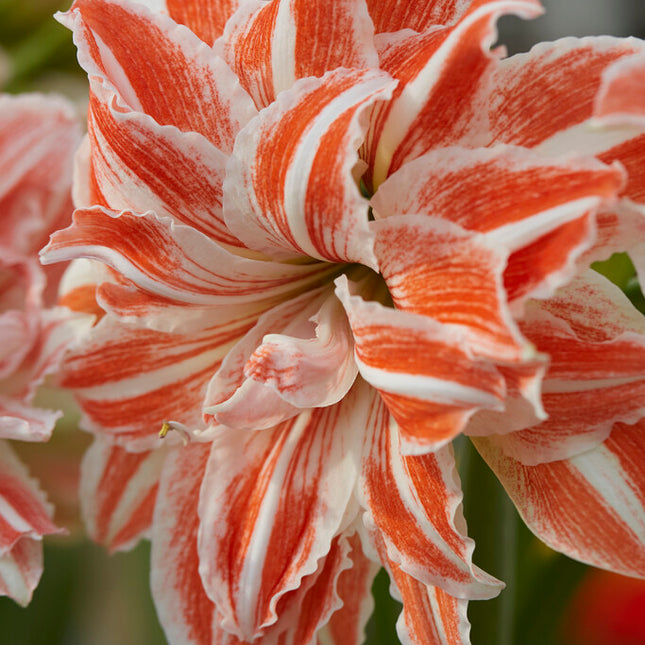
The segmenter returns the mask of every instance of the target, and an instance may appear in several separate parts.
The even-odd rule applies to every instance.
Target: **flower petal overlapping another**
[[[583,268],[616,250],[635,251],[644,231],[638,164],[645,150],[641,106],[621,98],[645,45],[639,41],[606,38],[558,41],[508,59],[495,47],[497,17],[510,12],[528,19],[542,12],[537,0],[394,2],[272,0],[261,2],[77,0],[61,20],[70,27],[90,83],[88,135],[77,156],[74,223],[51,238],[44,261],[74,260],[62,285],[61,301],[73,309],[97,315],[86,341],[67,356],[62,379],[78,395],[86,427],[98,436],[84,467],[84,506],[89,532],[112,549],[128,548],[140,535],[152,537],[152,589],[167,636],[175,643],[359,643],[372,605],[368,592],[378,563],[386,567],[405,608],[397,628],[404,643],[468,642],[467,600],[495,596],[503,585],[472,564],[473,542],[467,537],[451,439],[469,433],[535,532],[551,545],[584,561],[643,576],[643,485],[635,456],[642,448],[645,331],[641,316],[609,282]],[[157,434],[162,427],[178,429],[161,444]],[[580,511],[593,499],[594,514]]]
[[[80,126],[73,107],[61,98],[26,93],[20,97],[0,96],[0,216],[2,223],[0,234],[0,330],[2,341],[0,349],[0,595],[8,595],[22,605],[28,604],[43,571],[42,536],[63,531],[53,523],[53,506],[16,453],[11,440],[35,442],[48,440],[62,412],[37,407],[34,403],[37,387],[58,368],[64,352],[79,330],[78,322],[69,318],[62,308],[54,308],[61,269],[55,266],[44,272],[38,261],[38,251],[46,242],[51,232],[67,224],[71,207],[72,157],[80,139]]]

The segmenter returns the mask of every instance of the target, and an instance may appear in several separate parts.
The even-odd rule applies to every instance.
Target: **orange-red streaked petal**
[[[375,189],[391,174],[407,162],[420,156],[433,148],[455,144],[464,139],[471,145],[484,142],[487,128],[484,98],[479,98],[477,89],[488,87],[488,77],[494,66],[497,55],[489,50],[495,37],[495,21],[501,14],[512,13],[525,17],[536,16],[542,8],[537,0],[501,0],[497,2],[486,0],[474,0],[456,26],[430,30],[420,34],[394,34],[377,40],[380,50],[380,67],[400,81],[391,101],[385,106],[377,108],[365,153],[365,158],[371,169],[370,185]]]
[[[226,22],[240,4],[240,0],[165,0],[169,15],[177,22],[187,26],[202,40],[211,45],[223,33]]]
[[[122,448],[111,444],[102,437],[97,437],[84,455],[81,470],[80,490],[83,519],[89,537],[108,548],[112,552],[131,549],[143,537],[149,537],[161,469],[166,454],[164,450],[134,453],[128,452]]]
[[[594,116],[605,119],[610,123],[615,122],[623,124],[632,120],[638,125],[645,125],[645,52],[640,52],[632,56],[621,58],[604,70],[600,87],[595,99]]]
[[[236,134],[255,112],[251,99],[241,88],[235,76],[221,59],[217,58],[209,47],[187,29],[161,13],[154,13],[136,2],[104,0],[76,0],[69,12],[59,15],[59,19],[74,32],[74,39],[79,51],[79,60],[90,76],[106,82],[118,93],[124,104],[121,108],[138,111],[148,115],[161,125],[173,125],[185,132],[198,132],[223,152],[230,152]]]
[[[239,77],[243,86],[253,98],[258,109],[268,106],[281,90],[289,89],[297,79],[311,76],[322,76],[328,71],[338,68],[378,68],[378,57],[373,41],[373,26],[365,5],[354,0],[337,0],[332,3],[321,0],[275,0],[268,2],[245,3],[227,24],[222,45],[222,55]]]
[[[232,254],[195,229],[148,212],[141,215],[128,211],[118,213],[99,207],[75,210],[73,224],[66,229],[56,232],[42,253],[42,260],[48,263],[84,257],[101,261],[109,265],[143,289],[177,302],[202,305],[247,303],[295,291],[320,279],[330,268],[320,264],[297,265],[258,260]]]
[[[380,392],[401,429],[403,451],[407,453],[423,453],[434,449],[448,442],[462,430],[468,419],[476,410],[501,407],[505,391],[504,380],[492,365],[474,357],[462,332],[455,326],[445,325],[421,315],[385,307],[377,302],[368,302],[350,292],[347,281],[343,278],[337,280],[337,293],[347,312],[354,336],[356,361],[361,375]]]
[[[369,529],[379,533],[387,550],[388,559],[423,584],[439,586],[450,594],[464,598],[478,599],[495,597],[504,585],[472,564],[473,541],[463,534],[464,522],[461,508],[462,494],[458,481],[452,449],[448,446],[428,454],[417,456],[402,456],[400,448],[400,435],[383,404],[374,406],[370,420],[366,451],[360,483],[361,501],[366,510],[364,519]]]
[[[354,173],[365,128],[364,117],[374,102],[388,98],[395,82],[378,70],[339,70],[327,73],[322,79],[310,78],[298,81],[246,127],[237,138],[233,154],[227,165],[227,175],[224,185],[224,216],[230,230],[249,247],[275,258],[297,258],[304,255],[333,262],[356,262],[375,267],[368,224],[368,202],[360,193]]]
[[[339,405],[307,411],[272,430],[232,432],[224,430],[215,438],[200,495],[200,516],[202,520],[199,542],[201,573],[207,592],[224,616],[223,627],[243,638],[252,639],[277,622],[280,598],[300,586],[304,577],[316,571],[318,560],[328,552],[334,536],[341,531],[359,469],[361,431],[366,424],[370,399],[365,384],[357,384]]]
[[[645,422],[642,418],[636,425],[616,424],[608,438],[597,447],[565,460],[527,466],[505,455],[496,438],[474,438],[475,445],[499,478],[514,502],[525,522],[538,537],[553,548],[581,561],[630,576],[645,577],[645,485],[642,465],[645,458]]]
[[[111,316],[105,316],[93,329],[84,343],[68,355],[61,378],[63,386],[73,389],[84,414],[82,424],[88,430],[109,435],[115,443],[138,450],[146,450],[158,446],[158,434],[164,421],[175,420],[195,430],[203,427],[201,408],[208,381],[217,369],[230,344],[242,336],[254,324],[255,316],[227,307],[226,317],[209,327],[184,333],[168,333],[122,324]],[[169,437],[166,442],[175,440]]]
[[[583,123],[592,116],[595,97],[601,85],[603,71],[616,60],[643,50],[643,43],[635,39],[620,39],[604,36],[583,38],[566,38],[550,43],[542,43],[533,47],[530,52],[515,55],[499,62],[493,78],[492,87],[487,87],[491,140],[530,147],[558,138],[562,140],[559,150],[564,153],[575,150],[581,154],[586,152],[586,146],[594,141],[593,132],[586,126],[576,136],[575,127]],[[572,84],[572,78],[578,79]]]

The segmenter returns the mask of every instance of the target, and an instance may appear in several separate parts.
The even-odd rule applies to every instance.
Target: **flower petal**
[[[179,645],[236,645],[240,642],[233,638],[229,640],[217,624],[214,605],[205,593],[198,570],[197,535],[199,524],[197,509],[199,490],[210,450],[208,445],[194,443],[176,450],[169,455],[162,474],[153,521],[151,560],[151,589],[158,616],[169,643]]]
[[[556,294],[554,298],[528,308],[523,329],[540,350],[549,354],[551,361],[542,390],[542,398],[548,419],[533,427],[506,435],[501,445],[506,454],[527,465],[567,458],[596,446],[608,437],[614,422],[635,423],[645,415],[645,319],[631,304],[618,288],[595,272],[589,271]],[[497,433],[505,426],[505,419],[491,420],[489,431]]]
[[[15,455],[7,441],[0,441],[0,594],[10,596],[23,606],[28,604],[42,572],[42,546],[36,543],[45,535],[62,532],[52,521],[53,509],[38,486],[37,482],[30,477],[26,468]]]
[[[228,166],[224,189],[224,215],[230,230],[249,247],[275,258],[296,258],[302,255],[339,262],[358,262],[371,266],[375,266],[368,227],[368,202],[360,194],[353,172],[358,160],[357,150],[363,139],[365,114],[376,101],[388,98],[394,84],[388,76],[377,70],[341,70],[327,73],[322,79],[302,79],[281,95],[239,134]]]
[[[377,33],[398,31],[404,29],[412,29],[418,32],[422,32],[434,25],[447,25],[455,22],[462,17],[472,3],[472,0],[410,0],[403,2],[396,0],[367,0],[367,5]],[[488,0],[492,2],[497,0]]]
[[[531,466],[527,466],[505,455],[491,438],[475,438],[475,445],[500,479],[529,527],[542,540],[555,549],[584,562],[631,576],[645,577],[645,488],[642,465],[645,454],[645,423],[643,419],[635,425],[616,424],[609,438],[599,446],[569,459]]]
[[[201,411],[203,399],[208,381],[218,367],[230,344],[243,335],[253,323],[253,317],[238,316],[234,308],[227,308],[226,315],[229,319],[221,318],[219,325],[187,333],[165,333],[122,324],[111,316],[106,316],[95,326],[85,342],[67,357],[62,376],[62,385],[74,391],[84,413],[82,424],[86,429],[110,436],[114,443],[136,450],[147,450],[158,446],[158,434],[164,421],[176,420],[195,430],[203,426]]]
[[[90,149],[87,167],[82,166],[82,155],[78,162],[83,175],[79,183],[87,183],[91,190],[84,205],[101,204],[114,210],[155,211],[158,215],[172,217],[175,221],[190,225],[220,244],[236,247],[244,246],[227,230],[222,213],[222,188],[226,155],[197,132],[183,132],[174,126],[157,124],[150,116],[122,108],[116,94],[94,79],[91,79],[90,108],[88,125]]]
[[[393,596],[403,602],[403,610],[397,622],[397,633],[403,645],[470,645],[470,625],[466,615],[468,601],[453,597],[441,588],[424,584],[402,570],[396,563],[389,559],[385,545],[377,533],[372,533],[371,537],[390,576],[391,582],[390,590]]]
[[[232,427],[252,429],[267,428],[298,414],[305,408],[322,407],[339,402],[349,390],[357,374],[357,369],[353,359],[353,342],[350,329],[342,306],[329,287],[312,291],[275,307],[261,316],[254,328],[227,354],[220,369],[209,385],[204,411],[214,415],[218,422]],[[248,405],[249,399],[255,401],[251,410]]]
[[[82,512],[86,530],[90,538],[108,548],[111,552],[129,550],[143,537],[147,537],[151,524],[157,493],[159,476],[166,452],[161,449],[149,452],[131,453],[98,437],[85,454],[82,462],[80,487]]]
[[[574,149],[580,154],[586,153],[589,145],[595,142],[594,132],[584,123],[592,116],[595,97],[601,85],[603,71],[616,60],[643,50],[643,42],[632,38],[619,39],[606,36],[581,38],[566,38],[550,43],[539,43],[527,53],[518,54],[500,61],[493,77],[492,87],[487,89],[488,97],[491,141],[502,142],[531,147],[544,143],[550,148],[564,153]],[[624,137],[625,133],[616,132],[614,136]],[[572,78],[578,79],[575,84],[570,83]]]
[[[207,592],[224,616],[222,627],[249,641],[278,620],[276,606],[286,593],[299,587],[303,577],[316,571],[317,561],[329,551],[332,539],[340,530],[358,473],[360,434],[366,421],[368,398],[363,387],[354,389],[338,406],[311,410],[270,430],[259,432],[233,432],[225,430],[215,440],[202,487],[200,501],[201,530],[199,539],[200,571]]]
[[[243,86],[253,98],[258,109],[272,103],[278,93],[291,87],[297,79],[313,76],[322,76],[328,71],[338,68],[378,68],[378,56],[373,43],[373,27],[365,3],[352,0],[337,0],[332,3],[321,0],[275,0],[271,2],[245,3],[227,24],[222,45],[223,56],[238,76]]]
[[[419,456],[405,456],[401,454],[399,432],[383,406],[375,406],[370,423],[370,434],[366,446],[367,453],[360,482],[361,501],[366,510],[364,520],[370,532],[378,530],[387,552],[387,559],[424,585],[437,585],[452,595],[463,598],[479,599],[495,597],[504,585],[472,564],[473,541],[464,535],[465,525],[461,508],[462,494],[458,481],[452,449],[448,446],[431,453]]]
[[[185,132],[198,132],[224,153],[230,151],[236,134],[255,112],[252,102],[238,84],[234,74],[212,54],[212,50],[187,29],[161,13],[154,13],[136,2],[104,0],[76,0],[68,13],[58,15],[61,22],[73,30],[81,64],[91,77],[96,77],[111,85],[129,109],[147,114],[161,125],[173,125]]]
[[[400,81],[392,99],[387,105],[378,109],[365,158],[373,174],[368,182],[374,189],[400,167],[434,148],[468,139],[469,145],[476,144],[486,131],[484,102],[478,98],[477,88],[486,86],[497,55],[489,50],[496,37],[494,24],[499,15],[513,13],[526,18],[538,15],[542,6],[535,0],[474,0],[456,26],[429,30],[421,34],[397,34],[380,39],[380,67]]]
[[[5,94],[0,97],[0,110],[2,117],[0,124],[0,208],[3,224],[0,234],[0,246],[11,248],[14,253],[33,254],[45,243],[50,231],[65,224],[71,210],[70,191],[73,153],[80,140],[80,124],[71,104],[58,97],[30,94],[11,96]]]
[[[506,253],[486,240],[484,236],[472,234],[444,219],[423,215],[408,215],[404,217],[391,217],[373,224],[376,232],[375,252],[379,260],[380,269],[395,305],[399,309],[422,315],[459,329],[475,355],[490,357],[497,361],[517,361],[532,353],[516,327],[507,305],[502,283],[502,276],[507,260]]]
[[[186,25],[198,36],[204,41],[210,45],[223,33],[226,22],[240,4],[240,0],[165,0],[169,14],[176,22]]]
[[[473,357],[463,336],[458,329],[436,322],[424,316],[385,307],[376,302],[368,302],[350,292],[347,282],[344,278],[338,280],[336,293],[346,309],[355,340],[355,358],[361,375],[378,390],[401,429],[403,451],[408,454],[428,452],[448,442],[462,430],[470,416],[479,408],[499,408],[504,395],[504,381],[500,374],[489,364]]]
[[[610,122],[624,123],[633,119],[634,124],[643,125],[645,121],[645,56],[642,52],[631,56],[627,56],[620,59],[606,69],[602,77],[602,82],[595,99],[594,116],[604,118]]]
[[[294,291],[321,279],[331,268],[321,265],[296,265],[257,260],[235,255],[219,246],[200,232],[149,212],[141,215],[127,211],[116,213],[100,207],[75,210],[73,225],[53,235],[49,245],[43,250],[42,259],[48,263],[84,257],[104,262],[142,288],[162,297],[179,302],[204,305],[245,303],[273,297]]]

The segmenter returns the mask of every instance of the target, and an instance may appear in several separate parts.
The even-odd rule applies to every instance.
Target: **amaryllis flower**
[[[612,124],[624,112],[611,106],[614,66],[645,50],[642,41],[601,38],[558,41],[508,59],[496,44],[495,19],[506,13],[532,18],[542,10],[538,0],[411,1],[313,0],[148,2],[77,0],[61,20],[71,29],[90,82],[89,134],[77,157],[74,224],[52,236],[44,261],[74,260],[61,288],[62,303],[98,318],[91,334],[66,360],[62,382],[75,392],[95,441],[85,459],[81,494],[89,533],[112,550],[127,548],[144,535],[152,538],[152,592],[170,643],[360,643],[372,607],[369,590],[378,566],[385,566],[404,608],[397,630],[404,643],[468,643],[467,600],[494,597],[503,585],[473,565],[451,439],[470,433],[533,530],[554,547],[596,565],[642,576],[644,527],[642,474],[645,335],[642,317],[611,283],[586,269],[590,262],[642,239],[642,123]]]
[[[74,326],[63,312],[52,307],[56,300],[60,268],[43,271],[38,260],[38,252],[46,243],[50,233],[69,221],[72,206],[71,187],[73,153],[80,140],[80,124],[72,106],[62,99],[37,95],[0,96],[0,270],[0,481],[0,594],[10,596],[23,605],[28,603],[42,572],[42,536],[60,531],[52,521],[52,508],[43,492],[12,449],[10,440],[47,441],[61,412],[36,407],[33,402],[37,387],[59,364],[64,350],[73,338]]]

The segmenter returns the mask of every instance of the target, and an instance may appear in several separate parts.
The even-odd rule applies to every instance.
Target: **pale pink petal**
[[[583,155],[591,145],[608,147],[614,137],[625,138],[625,132],[616,132],[599,140],[585,122],[593,115],[594,102],[601,85],[604,70],[617,60],[643,50],[643,43],[636,39],[621,39],[602,36],[583,38],[566,38],[550,43],[541,43],[533,47],[530,52],[512,56],[498,63],[491,87],[487,89],[491,135],[491,140],[530,147],[542,144],[563,153],[574,150]]]
[[[63,532],[52,521],[53,509],[35,480],[31,478],[25,466],[18,460],[7,441],[0,441],[0,594],[10,596],[23,605],[28,604],[42,572],[42,547],[39,543],[44,535]]]
[[[215,439],[201,490],[200,505],[201,528],[199,541],[200,571],[208,594],[216,603],[224,618],[223,627],[243,638],[252,639],[278,620],[278,602],[288,592],[298,588],[306,575],[316,572],[318,560],[328,552],[333,537],[343,529],[342,525],[358,473],[361,433],[367,421],[369,397],[364,385],[355,387],[340,405],[311,410],[270,430],[259,432],[233,432],[225,430]]]
[[[318,281],[334,269],[322,264],[296,265],[258,260],[232,254],[195,229],[158,216],[151,212],[140,215],[129,211],[118,213],[99,207],[75,210],[73,225],[64,230],[56,232],[42,254],[43,261],[49,263],[84,257],[104,262],[141,288],[159,296],[182,303],[204,305],[245,303],[272,297],[301,289]]]
[[[406,32],[405,36],[398,34],[379,39],[381,67],[400,82],[391,101],[382,108],[378,108],[365,155],[372,174],[367,182],[376,189],[387,177],[407,162],[420,156],[431,149],[467,140],[469,145],[477,145],[479,139],[483,142],[487,127],[484,100],[478,97],[478,88],[486,87],[497,56],[490,48],[496,38],[495,21],[501,14],[512,13],[528,18],[539,14],[542,8],[537,0],[502,0],[495,2],[475,0],[454,27],[436,28],[417,34]]]
[[[236,134],[255,112],[252,102],[239,85],[235,76],[223,62],[213,55],[212,50],[188,29],[178,25],[170,18],[158,12],[154,13],[135,2],[102,0],[77,0],[67,14],[59,14],[59,19],[74,32],[74,40],[79,51],[79,60],[90,76],[103,80],[115,90],[129,109],[149,115],[160,125],[173,125],[185,132],[198,132],[223,152],[230,152]]]
[[[193,430],[203,427],[201,408],[208,381],[217,369],[230,344],[242,336],[254,323],[255,317],[230,307],[216,325],[184,334],[161,332],[122,324],[110,316],[106,316],[95,326],[85,342],[67,356],[61,379],[63,386],[73,389],[84,414],[82,424],[88,430],[109,435],[115,443],[140,451],[159,446],[158,434],[164,421],[178,421]]]
[[[609,438],[597,447],[566,460],[528,466],[504,455],[497,442],[491,438],[477,438],[474,443],[502,482],[529,528],[542,540],[551,547],[581,561],[630,576],[645,577],[645,487],[642,464],[645,457],[645,424],[642,419],[637,425],[616,424]]]
[[[421,315],[385,307],[377,302],[369,302],[356,295],[351,294],[346,281],[338,280],[337,293],[347,312],[354,336],[356,361],[361,375],[378,390],[401,429],[403,451],[407,453],[424,453],[447,443],[463,429],[471,415],[479,408],[501,408],[505,390],[503,378],[489,363],[477,360],[469,350],[465,336],[454,326],[444,325]]]
[[[34,590],[38,584],[43,571],[43,548],[41,542],[30,538],[21,538],[15,544],[10,551],[0,555],[0,596],[8,596],[25,608],[30,602]]]
[[[98,437],[84,455],[81,468],[80,495],[83,518],[88,536],[95,541],[107,547],[111,552],[129,550],[143,537],[148,537],[158,488],[161,469],[166,453],[163,449],[150,452],[131,453]]]
[[[0,124],[0,210],[2,214],[3,225],[0,231],[0,246],[10,247],[14,253],[33,254],[45,243],[51,230],[66,223],[72,211],[70,187],[71,183],[73,151],[80,141],[80,123],[71,104],[60,98],[34,94],[26,94],[19,96],[0,96],[0,110],[2,117]]]
[[[35,408],[32,404],[27,404],[13,398],[0,395],[0,438],[27,441],[46,441],[50,437],[57,419],[61,417],[63,413],[50,410]]]
[[[388,76],[377,70],[339,70],[326,74],[322,79],[301,79],[289,90],[284,92],[239,134],[228,166],[224,189],[224,216],[230,230],[249,247],[277,258],[296,258],[303,255],[338,262],[358,262],[371,266],[375,265],[368,226],[368,202],[360,194],[353,172],[358,160],[357,150],[363,139],[367,111],[377,101],[387,99],[394,84]]]
[[[371,532],[378,531],[387,551],[387,558],[404,572],[425,585],[436,585],[455,596],[474,599],[489,598],[497,595],[503,585],[472,564],[473,541],[464,535],[465,523],[461,508],[462,495],[451,447],[447,446],[434,452],[419,456],[405,456],[401,454],[399,432],[383,405],[374,405],[370,422],[370,430],[360,484],[362,505],[367,508],[364,520]]]
[[[373,41],[374,29],[365,4],[354,0],[337,0],[332,3],[321,0],[275,0],[269,3],[260,1],[244,3],[227,24],[222,45],[223,55],[259,108],[269,105],[280,91],[290,88],[297,79],[312,76],[323,76],[326,72],[340,67],[359,69],[378,66],[378,57]]]
[[[257,324],[227,355],[220,369],[209,385],[204,410],[225,425],[248,429],[267,428],[295,415],[306,408],[327,406],[339,402],[350,388],[357,374],[357,369],[353,357],[353,340],[344,310],[330,287],[312,291],[274,307],[260,317]],[[254,402],[253,406],[248,405],[249,400]]]

